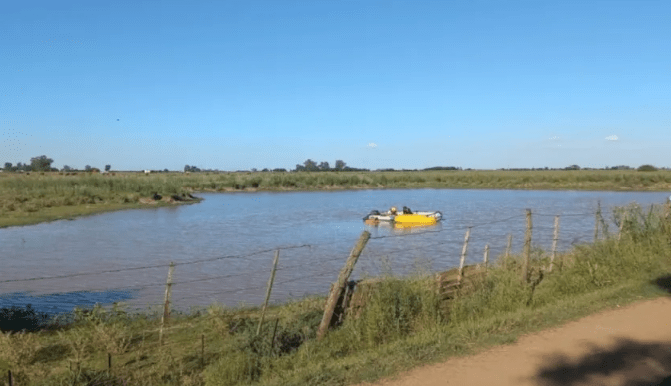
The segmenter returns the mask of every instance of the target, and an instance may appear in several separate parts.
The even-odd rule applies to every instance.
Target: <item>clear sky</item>
[[[185,164],[221,170],[291,168],[309,158],[318,162],[342,159],[350,166],[369,168],[422,168],[436,166],[488,168],[642,165],[671,166],[671,1],[392,1],[315,0],[225,1],[21,1],[4,2],[0,17],[0,162],[29,162],[31,157],[45,154],[55,160],[53,167],[111,166],[116,170],[163,169],[182,170]]]

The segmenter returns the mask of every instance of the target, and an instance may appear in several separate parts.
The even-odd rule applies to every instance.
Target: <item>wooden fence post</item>
[[[523,278],[524,282],[528,283],[529,276],[528,271],[529,271],[530,255],[531,244],[532,234],[532,225],[531,210],[526,208],[526,228],[525,241],[523,255],[524,260],[523,263]]]
[[[483,261],[485,272],[487,269],[488,265],[489,255],[490,249],[489,244],[486,244],[484,253],[484,257]]]
[[[275,276],[279,257],[279,248],[275,253],[271,275],[269,279],[267,287],[267,291],[261,316],[257,330],[256,335],[259,336],[264,319],[271,292]]]
[[[325,336],[331,321],[336,304],[349,278],[360,255],[371,236],[368,231],[363,231],[355,246],[352,250],[347,260],[345,265],[341,270],[336,283],[332,288],[325,304],[325,310],[317,334],[317,340],[321,340]]]
[[[595,214],[595,219],[594,238],[594,242],[598,241],[599,224],[600,221],[601,211],[600,201],[598,201],[597,210]]]
[[[508,235],[507,248],[506,246],[505,258],[507,258],[510,256],[512,244],[512,233]]]
[[[627,219],[627,211],[625,210],[621,219],[620,228],[619,226],[618,241],[622,240],[621,239],[621,238],[623,231],[624,225]]]
[[[460,258],[460,262],[457,279],[457,283],[460,284],[462,280],[465,261],[467,255],[468,243],[469,243],[471,228],[473,227],[468,227],[465,235],[464,242],[462,249],[462,252]]]
[[[201,367],[204,367],[204,333],[202,333],[201,336]]]
[[[159,344],[162,345],[163,343],[163,330],[165,325],[168,321],[170,314],[170,301],[172,280],[174,269],[174,262],[171,262],[169,268],[166,284],[165,296],[164,301],[164,311],[161,320],[161,325],[159,333]]]
[[[8,380],[9,386],[13,386],[13,376],[11,370],[8,370]]]
[[[550,264],[549,269],[550,273],[553,269],[554,262],[556,258],[557,250],[557,246],[559,231],[559,224],[560,216],[556,215],[554,219],[554,232],[553,237],[552,252]]]
[[[108,352],[108,375],[112,374],[111,373],[112,363],[112,357],[111,353]]]

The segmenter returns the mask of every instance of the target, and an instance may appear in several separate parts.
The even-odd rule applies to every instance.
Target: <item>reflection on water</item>
[[[130,307],[144,308],[162,303],[169,261],[176,263],[172,293],[177,308],[221,302],[226,305],[262,303],[273,257],[273,248],[295,246],[303,247],[282,250],[271,301],[279,301],[326,292],[363,229],[370,229],[372,236],[355,269],[354,277],[390,272],[397,274],[447,269],[458,263],[466,227],[472,225],[468,262],[481,261],[485,243],[491,246],[491,260],[504,251],[508,233],[513,234],[513,250],[520,251],[525,228],[524,208],[533,209],[533,241],[538,246],[547,248],[551,246],[554,215],[561,215],[559,249],[566,250],[577,244],[592,241],[595,212],[599,200],[608,221],[610,208],[635,201],[645,206],[665,201],[667,193],[423,189],[400,189],[327,192],[240,193],[202,194],[205,200],[195,205],[122,211],[67,221],[0,229],[0,255],[4,258],[0,281],[0,307],[30,302],[41,311],[66,310],[74,306],[125,300]],[[367,227],[361,219],[373,209],[384,211],[392,206],[407,206],[416,211],[442,211],[444,220],[435,227],[397,229],[385,226]],[[45,280],[19,281],[28,278],[68,275],[101,271],[113,272]],[[127,297],[101,295],[125,290],[134,291]],[[161,267],[132,270],[125,269],[155,265]],[[179,264],[195,260],[208,260],[193,264]]]

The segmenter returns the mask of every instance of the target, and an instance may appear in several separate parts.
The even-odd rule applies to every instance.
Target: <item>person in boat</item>
[[[390,210],[390,214],[393,215],[397,215],[397,208],[395,207],[391,207]]]
[[[404,206],[403,209],[403,214],[412,214],[412,212],[409,207]]]

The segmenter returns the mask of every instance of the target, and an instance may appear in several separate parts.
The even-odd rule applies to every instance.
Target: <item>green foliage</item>
[[[248,384],[257,381],[261,374],[261,365],[260,361],[256,356],[248,354],[245,352],[233,352],[220,359],[213,365],[207,367],[203,374],[206,386],[232,386],[242,384]]]
[[[31,158],[31,169],[34,171],[51,171],[51,163],[54,161],[43,154],[42,156],[36,157]]]
[[[646,165],[642,165],[637,168],[637,171],[650,172],[656,171],[658,170],[655,166],[647,164]]]
[[[360,317],[349,320],[343,328],[363,347],[374,347],[380,344],[385,344],[421,330],[429,326],[434,325],[441,319],[438,309],[438,300],[432,287],[430,280],[418,278],[412,280],[390,277],[375,285],[371,294]]]

